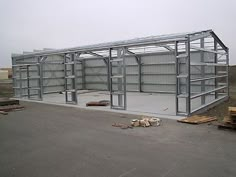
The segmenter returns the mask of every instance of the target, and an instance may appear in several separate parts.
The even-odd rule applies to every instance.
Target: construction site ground
[[[96,111],[37,103],[21,102],[25,109],[21,111],[11,112],[7,115],[0,115],[0,176],[6,177],[11,176],[23,177],[27,176],[42,177],[71,176],[80,176],[87,177],[94,176],[141,177],[145,176],[178,177],[186,176],[190,177],[209,176],[207,177],[223,176],[232,177],[236,176],[236,152],[235,154],[236,143],[235,138],[236,132],[232,131],[219,130],[212,124],[194,125],[179,123],[175,120],[163,119],[160,126],[145,128],[139,127],[125,130],[112,126],[113,123],[128,123],[137,116],[100,111]]]

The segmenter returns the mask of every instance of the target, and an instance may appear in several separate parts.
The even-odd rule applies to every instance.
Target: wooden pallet
[[[229,107],[228,110],[228,116],[225,116],[222,122],[218,124],[218,128],[221,129],[236,129],[236,121],[235,123],[236,117],[236,107]]]
[[[19,100],[12,100],[5,98],[0,98],[0,106],[13,105],[19,105]]]
[[[101,101],[95,101],[89,102],[85,105],[88,107],[89,106],[108,106],[109,105],[109,101],[103,100]]]
[[[236,123],[236,107],[229,107],[228,110],[228,114],[229,118],[232,123]]]
[[[227,117],[228,118],[224,118],[224,120],[220,123],[218,124],[218,128],[221,129],[236,129],[236,123],[231,123],[230,119]]]
[[[0,111],[6,112],[14,110],[19,110],[24,109],[24,106],[16,105],[9,105],[7,106],[0,106]]]
[[[211,117],[205,116],[196,115],[189,117],[188,117],[177,121],[183,123],[196,124],[200,124],[209,122],[214,121],[218,120],[217,119],[216,117]]]
[[[228,107],[228,110],[229,114],[236,114],[236,107]]]

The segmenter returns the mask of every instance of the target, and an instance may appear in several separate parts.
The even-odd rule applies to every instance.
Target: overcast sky
[[[11,53],[21,53],[24,51],[32,51],[33,49],[52,48],[63,48],[72,47],[89,44],[94,44],[104,42],[156,35],[173,33],[213,29],[220,38],[230,49],[230,64],[236,64],[236,0],[0,0],[0,67],[4,67],[11,66]]]

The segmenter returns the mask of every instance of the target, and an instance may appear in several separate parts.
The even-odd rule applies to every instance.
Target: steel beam
[[[205,62],[205,58],[204,51],[200,51],[200,60],[203,64]],[[203,65],[201,65],[201,70],[200,68],[201,74],[201,78],[204,78],[205,76],[205,66]],[[201,83],[201,92],[204,92],[205,90],[205,80],[202,80]],[[206,47],[204,45],[204,40],[205,42],[204,38],[201,38],[200,41],[200,47],[202,48]],[[204,105],[205,103],[205,95],[202,95],[201,98],[201,105]]]
[[[210,36],[211,34],[208,30],[207,32],[203,32],[199,34],[197,34],[190,36],[190,42],[201,39],[205,38]]]
[[[225,45],[213,31],[211,31],[211,34],[213,38],[218,42],[216,43],[220,43],[219,44],[225,51],[226,53],[228,51],[228,47],[225,46]]]
[[[95,56],[101,58],[103,58],[104,63],[107,65],[108,63],[107,62],[107,58],[109,57],[105,57],[94,52],[88,51],[90,52],[84,52],[87,54],[91,54],[89,55]]]

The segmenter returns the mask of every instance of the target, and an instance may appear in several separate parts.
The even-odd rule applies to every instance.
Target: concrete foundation
[[[65,94],[54,93],[52,94],[45,94],[43,97],[43,101],[38,102],[49,104],[61,105],[65,106],[83,108],[95,110],[107,111],[124,113],[140,115],[154,116],[162,118],[179,119],[184,117],[176,116],[175,111],[175,95],[173,94],[144,93],[136,92],[127,92],[127,110],[118,110],[110,109],[110,106],[98,106],[86,107],[86,103],[93,101],[110,100],[109,92],[105,91],[83,90],[79,90],[78,97],[78,105],[68,104],[65,103]],[[199,107],[201,103],[201,99],[196,99],[192,101],[192,109]],[[179,109],[184,111],[186,103],[184,99],[179,101],[181,106]],[[211,101],[213,99],[213,95],[208,95],[206,98],[207,102]],[[113,102],[117,102],[116,98]],[[27,100],[28,101],[34,101],[32,100]],[[27,99],[23,99],[24,101]]]

